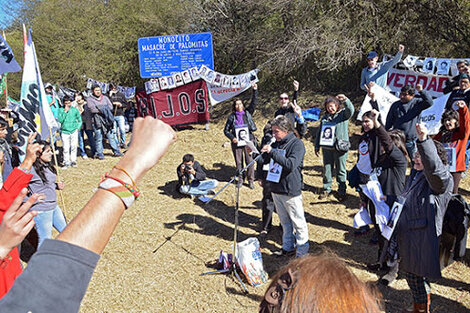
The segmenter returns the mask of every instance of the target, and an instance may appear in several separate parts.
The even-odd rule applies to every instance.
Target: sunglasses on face
[[[286,97],[280,97],[281,100],[287,100],[290,98]]]

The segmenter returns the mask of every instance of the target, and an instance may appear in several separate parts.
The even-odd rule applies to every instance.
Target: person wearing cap
[[[50,83],[46,83],[45,87],[46,97],[47,100],[49,104],[54,117],[57,121],[59,112],[60,105],[60,101],[54,92],[53,87]]]
[[[470,65],[468,61],[466,60],[460,60],[456,63],[459,74],[455,76],[451,79],[446,81],[445,83],[445,87],[443,89],[443,93],[446,94],[450,93],[454,90],[459,89],[459,84],[460,78],[462,74],[470,74]]]
[[[384,62],[378,63],[378,56],[376,51],[370,51],[367,56],[367,60],[368,66],[363,69],[361,73],[361,77],[360,88],[367,92],[365,85],[369,84],[369,82],[374,82],[382,88],[386,88],[387,84],[387,79],[388,71],[401,60],[404,50],[404,46],[400,44],[397,53],[393,59]]]

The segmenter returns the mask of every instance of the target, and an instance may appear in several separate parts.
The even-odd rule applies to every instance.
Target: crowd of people
[[[0,191],[0,298],[0,310],[11,312],[29,311],[77,312],[99,257],[124,211],[141,195],[137,183],[158,161],[176,138],[174,130],[164,123],[149,116],[135,119],[130,147],[126,143],[126,116],[135,116],[122,93],[111,84],[109,96],[103,95],[100,86],[93,86],[89,98],[78,92],[73,99],[56,97],[52,86],[46,85],[49,103],[53,114],[59,123],[64,169],[76,166],[78,152],[85,159],[88,155],[84,140],[86,135],[92,158],[103,159],[103,137],[107,138],[114,156],[122,157],[103,179],[93,197],[69,224],[57,203],[57,191],[67,187],[59,180],[53,158],[57,137],[51,141],[36,140],[33,133],[29,138],[24,160],[20,163],[15,155],[7,121],[0,117],[0,144],[3,185]],[[398,100],[391,106],[387,116],[382,116],[373,91],[374,84],[385,87],[388,70],[401,59],[405,47],[400,44],[397,55],[388,62],[378,63],[378,54],[372,50],[367,56],[367,66],[361,73],[361,88],[370,96],[372,109],[362,115],[362,134],[358,141],[357,162],[349,170],[346,163],[351,147],[349,124],[355,110],[351,101],[343,94],[327,97],[323,103],[324,112],[319,121],[313,144],[316,157],[322,154],[323,184],[318,201],[330,200],[333,194],[340,203],[347,200],[347,183],[359,193],[361,208],[368,212],[378,245],[378,253],[368,266],[371,270],[383,271],[382,283],[389,284],[402,271],[411,291],[414,313],[430,312],[430,279],[440,279],[439,240],[442,233],[445,212],[451,197],[459,192],[458,186],[468,167],[470,124],[469,108],[470,96],[469,63],[465,61],[458,62],[459,76],[451,79],[447,85],[450,96],[441,119],[442,128],[433,138],[419,119],[421,112],[433,105],[432,97],[419,85],[402,87]],[[296,257],[274,276],[260,305],[259,312],[299,312],[305,310],[319,312],[380,312],[380,296],[363,283],[335,256],[328,253],[309,257],[309,232],[303,204],[303,167],[306,151],[303,139],[307,132],[307,123],[297,102],[300,83],[294,80],[292,99],[285,93],[279,94],[279,108],[263,128],[263,136],[259,143],[255,134],[257,128],[253,115],[257,107],[258,85],[253,84],[250,104],[246,107],[241,99],[235,99],[223,133],[230,141],[238,177],[236,184],[241,188],[246,178],[250,189],[254,189],[257,181],[263,190],[260,236],[265,238],[271,230],[273,211],[278,214],[282,230],[281,249],[272,253],[281,257]],[[176,169],[179,192],[192,197],[214,194],[219,181],[207,178],[203,167],[192,154],[185,154]],[[38,250],[22,275],[17,247],[34,226],[38,235]],[[384,205],[378,206],[361,187],[371,182],[380,186]],[[394,230],[390,236],[385,235],[383,221],[379,216],[386,207],[386,225]],[[56,240],[50,240],[53,226],[60,232]],[[355,233],[361,235],[370,231],[367,224]],[[399,217],[394,219],[393,208],[401,208]],[[339,188],[333,192],[333,174]],[[250,164],[245,175],[240,175],[241,169]],[[128,149],[124,156],[121,149]]]

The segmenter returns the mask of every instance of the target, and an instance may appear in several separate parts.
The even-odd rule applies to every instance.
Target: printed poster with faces
[[[320,146],[325,147],[333,147],[334,145],[336,124],[332,123],[323,123],[322,126],[320,136]]]
[[[269,165],[268,173],[266,179],[266,180],[271,182],[278,183],[280,180],[282,173],[282,166],[274,161],[275,160],[271,159]],[[285,156],[285,150],[277,149],[273,149],[284,156]]]
[[[249,130],[247,126],[245,125],[238,127],[235,128],[236,137],[238,142],[237,143],[237,147],[244,147],[250,139],[249,138]]]
[[[429,73],[433,73],[434,72],[434,68],[436,64],[436,58],[431,58],[429,57],[425,59],[423,65],[423,72]]]
[[[449,73],[450,68],[451,64],[451,60],[449,59],[438,59],[437,62],[437,69],[436,74],[441,75],[448,75]]]
[[[452,174],[452,172],[456,172],[456,145],[452,143],[443,143],[444,147],[447,153],[448,164],[449,166],[449,170]]]

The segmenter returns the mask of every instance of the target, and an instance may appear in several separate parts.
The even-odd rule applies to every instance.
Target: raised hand
[[[399,44],[398,51],[402,53],[404,52],[405,46],[401,44]]]
[[[297,91],[299,90],[299,82],[295,80],[294,79],[293,84],[294,90]]]
[[[343,94],[338,94],[336,97],[339,101],[343,102],[348,98]]]
[[[133,137],[131,145],[129,149],[119,162],[119,166],[126,169],[134,177],[139,177],[144,174],[155,165],[161,157],[165,154],[169,147],[176,139],[176,135],[173,129],[167,124],[150,116],[143,118],[140,117],[135,120],[133,128]]]
[[[417,84],[416,87],[416,91],[420,92],[423,91],[423,86],[421,84]]]
[[[33,217],[37,215],[37,211],[28,211],[31,207],[38,199],[39,195],[34,193],[23,205],[22,202],[27,193],[27,189],[24,188],[15,199],[4,215],[0,227],[0,257],[4,258],[12,249],[20,244],[33,227],[35,223]]]
[[[425,125],[420,123],[417,123],[416,125],[416,129],[419,141],[423,141],[427,139],[428,131]]]

